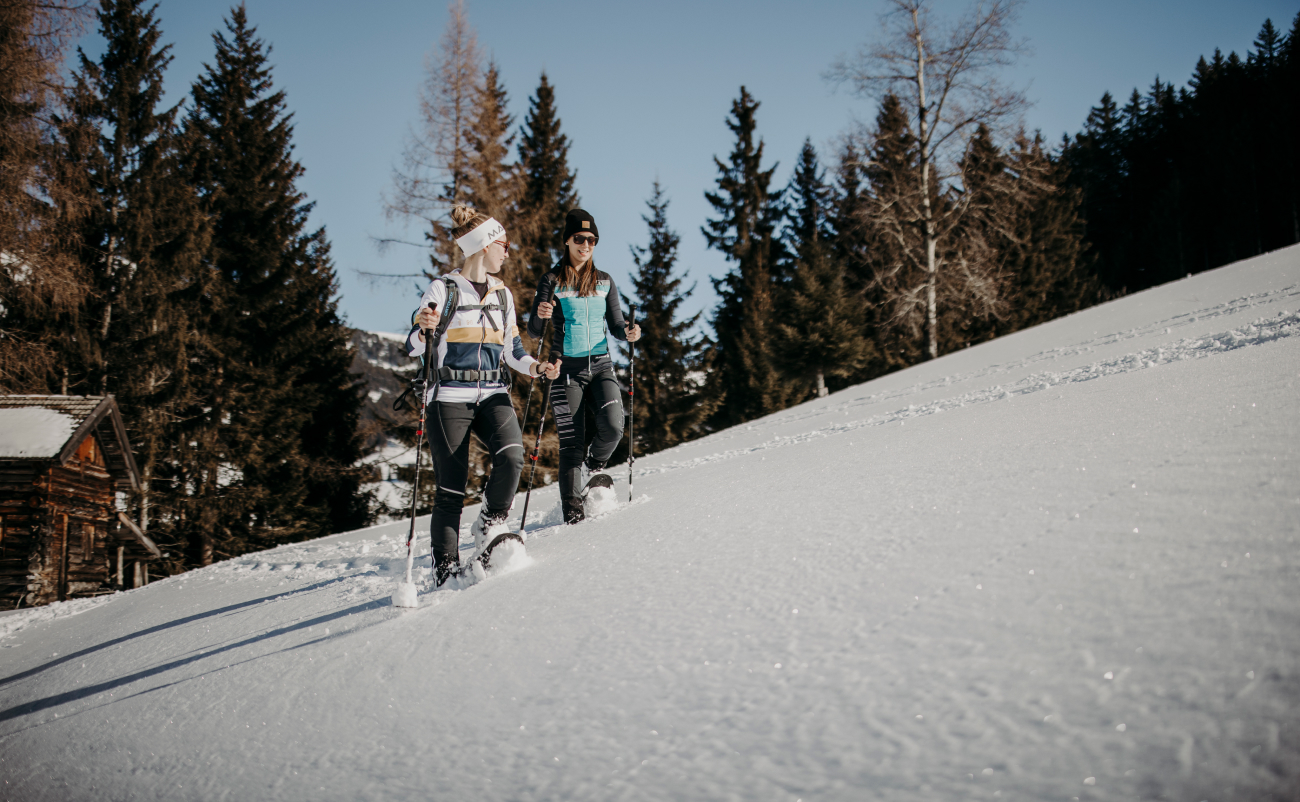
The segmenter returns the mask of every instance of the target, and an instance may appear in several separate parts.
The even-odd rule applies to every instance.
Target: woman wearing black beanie
[[[606,331],[623,341],[634,342],[641,336],[638,325],[627,326],[620,307],[615,283],[607,273],[596,269],[592,257],[599,235],[594,218],[584,210],[576,208],[567,214],[563,236],[566,251],[557,264],[540,278],[527,328],[532,338],[542,337],[545,320],[550,319],[555,329],[549,361],[560,365],[560,376],[552,382],[550,395],[560,446],[560,491],[566,523],[576,523],[584,519],[583,495],[591,474],[602,472],[622,436],[624,418],[619,385],[614,373]],[[585,403],[595,411],[596,433],[588,452],[585,448]]]

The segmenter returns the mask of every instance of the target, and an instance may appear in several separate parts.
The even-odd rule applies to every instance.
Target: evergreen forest
[[[1018,124],[1025,99],[990,79],[1011,51],[1008,37],[987,36],[946,64],[916,44],[932,34],[924,26],[887,33],[878,50],[935,79],[926,83],[852,59],[832,65],[826,79],[874,101],[874,120],[840,134],[830,152],[817,152],[812,131],[797,153],[771,154],[763,146],[761,100],[741,85],[726,115],[731,151],[715,155],[708,219],[671,223],[671,187],[647,186],[642,241],[630,247],[631,279],[620,287],[646,333],[635,349],[635,436],[614,457],[641,456],[1145,288],[1300,242],[1300,21],[1299,14],[1286,32],[1265,21],[1250,52],[1202,57],[1184,87],[1158,80],[1120,105],[1108,91],[1087,114],[1081,131],[1053,143]],[[167,573],[179,572],[238,554],[363,526],[383,516],[429,511],[432,492],[386,504],[376,497],[370,454],[383,442],[415,443],[412,408],[366,412],[366,381],[356,370],[326,229],[308,227],[313,202],[297,187],[305,167],[294,159],[291,101],[275,84],[269,53],[244,5],[232,8],[184,102],[163,105],[163,79],[172,57],[153,4],[142,0],[99,0],[92,4],[11,0],[0,12],[0,392],[116,396],[144,482],[124,503],[134,521],[168,554]],[[449,237],[451,206],[466,203],[501,220],[512,239],[505,279],[522,313],[531,305],[536,281],[559,259],[565,213],[581,203],[578,178],[552,80],[542,71],[519,120],[497,67],[469,24],[464,0],[454,0],[445,30],[428,57],[415,120],[383,203],[389,217],[421,226],[428,267],[416,275],[372,275],[406,293],[456,267],[462,258]],[[723,276],[692,278],[677,256],[682,234],[697,232],[729,263]],[[532,382],[520,379],[511,390],[530,451],[544,404]],[[969,18],[995,34],[1009,31],[1012,5],[996,0]],[[550,483],[558,463],[554,431],[542,431],[539,483]],[[718,302],[703,314],[685,312],[698,278],[710,280]],[[474,503],[490,457],[475,441],[468,503]],[[71,47],[86,27],[97,29],[106,45],[95,57]],[[414,364],[393,374],[404,383],[417,372]],[[891,0],[904,11],[922,0]]]

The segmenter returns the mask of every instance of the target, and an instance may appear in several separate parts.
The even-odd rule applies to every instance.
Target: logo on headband
[[[504,226],[494,218],[490,218],[455,241],[465,256],[471,255],[485,248],[491,243],[501,238],[505,233]]]

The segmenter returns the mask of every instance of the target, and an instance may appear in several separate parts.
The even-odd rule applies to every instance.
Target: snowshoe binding
[[[508,510],[499,512],[489,512],[485,506],[481,509],[478,517],[471,526],[471,532],[474,538],[475,556],[481,559],[488,550],[490,545],[501,535],[510,532],[506,523]]]

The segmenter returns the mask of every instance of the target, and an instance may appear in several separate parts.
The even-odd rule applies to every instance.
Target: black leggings
[[[586,372],[562,374],[551,385],[550,395],[559,442],[560,493],[562,498],[571,499],[578,497],[583,488],[575,486],[579,479],[580,467],[587,455],[585,445],[585,411],[582,407],[583,403],[591,404],[595,414],[596,434],[590,446],[590,460],[601,465],[608,461],[622,438],[624,417],[621,401],[621,390],[611,367],[593,374]]]
[[[492,471],[483,494],[483,505],[489,512],[504,513],[510,508],[522,471],[524,456],[520,427],[508,393],[497,393],[479,403],[437,402],[430,414],[428,437],[437,484],[431,523],[432,550],[435,563],[458,561],[459,528],[469,470],[470,430],[476,433],[491,455]]]

